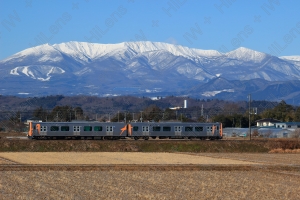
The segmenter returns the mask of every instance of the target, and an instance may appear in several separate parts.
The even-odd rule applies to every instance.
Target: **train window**
[[[69,126],[61,126],[61,131],[69,131]]]
[[[84,126],[84,131],[92,131],[92,126]]]
[[[193,127],[185,127],[185,131],[190,132],[188,131],[193,131]]]
[[[171,131],[171,127],[163,127],[163,131]]]
[[[102,131],[102,126],[95,126],[94,129],[94,131]]]
[[[59,131],[59,127],[57,126],[51,126],[50,129],[50,131]]]
[[[158,126],[154,126],[153,129],[153,131],[160,131],[160,128],[162,127]]]
[[[138,131],[139,126],[138,128],[138,126],[134,126],[133,129],[133,131]]]
[[[202,131],[203,131],[203,127],[195,127],[195,131],[199,131],[197,132]]]

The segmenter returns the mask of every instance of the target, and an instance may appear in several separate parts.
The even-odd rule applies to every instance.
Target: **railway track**
[[[160,139],[154,139],[150,138],[146,141],[155,141],[155,142],[160,141],[210,141],[209,139],[205,140],[197,139]],[[117,140],[111,139],[106,139],[102,140],[98,139],[87,139],[81,141],[131,141],[135,142],[140,141],[145,141],[144,139],[135,140],[132,138],[126,138],[124,139],[115,139]],[[5,140],[30,140],[28,137],[24,136],[7,136],[5,137],[0,137],[0,139]],[[41,139],[39,140],[31,140],[34,141],[77,141],[79,140],[69,139],[52,139],[54,140],[46,139]],[[212,140],[215,141],[246,141],[250,139],[237,138],[239,139],[230,139]]]

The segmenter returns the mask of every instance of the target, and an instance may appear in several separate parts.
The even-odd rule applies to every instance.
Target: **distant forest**
[[[8,121],[17,123],[21,123],[30,118],[36,117],[44,121],[60,121],[83,120],[114,121],[129,121],[133,120],[162,121],[169,120],[192,121],[215,121],[222,122],[224,127],[247,127],[249,123],[249,101],[241,101],[237,102],[214,99],[195,99],[187,97],[180,97],[170,96],[162,98],[157,96],[156,101],[146,97],[120,96],[112,97],[78,96],[61,96],[63,95],[41,97],[23,98],[12,96],[0,96],[0,126]],[[289,105],[283,101],[279,102],[259,101],[251,100],[251,124],[254,125],[256,120],[263,118],[272,118],[284,121],[300,121],[300,108],[295,106]],[[184,105],[184,100],[187,100],[187,108],[182,108]]]

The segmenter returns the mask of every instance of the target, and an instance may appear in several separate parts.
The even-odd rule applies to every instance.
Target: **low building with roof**
[[[265,118],[263,119],[257,120],[256,123],[257,125],[255,126],[260,127],[276,127],[274,126],[278,123],[281,123],[281,121],[276,119],[270,118]]]
[[[300,128],[300,122],[279,122],[281,123],[276,123],[275,126],[276,128],[287,129],[295,129]]]

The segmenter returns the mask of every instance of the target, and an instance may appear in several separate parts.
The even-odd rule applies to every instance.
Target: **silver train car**
[[[30,122],[29,125],[28,138],[33,139],[120,139],[131,138],[136,140],[141,139],[148,140],[149,138],[156,139],[207,139],[213,140],[216,139],[222,139],[223,135],[221,123],[204,123],[172,122],[132,122],[128,123],[118,122]]]

